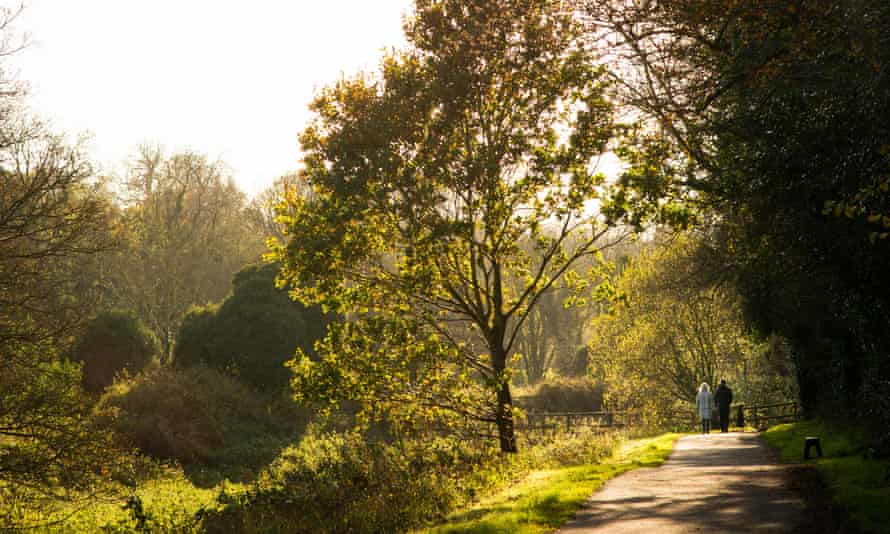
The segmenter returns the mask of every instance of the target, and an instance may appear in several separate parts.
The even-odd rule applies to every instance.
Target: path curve
[[[558,532],[562,534],[656,534],[707,532],[781,533],[795,530],[803,517],[804,503],[789,487],[787,467],[776,463],[772,452],[756,433],[713,433],[708,435],[687,436],[679,439],[670,458],[661,467],[636,469],[607,482],[601,490],[594,494],[575,519]]]

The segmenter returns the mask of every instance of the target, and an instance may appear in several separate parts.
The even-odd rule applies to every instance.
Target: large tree
[[[603,95],[604,79],[572,16],[558,12],[560,2],[545,0],[420,0],[405,26],[409,48],[386,56],[379,72],[346,79],[321,91],[311,106],[317,116],[301,136],[305,168],[302,175],[315,194],[309,199],[292,189],[285,196],[280,211],[289,241],[273,247],[273,255],[282,262],[281,279],[305,303],[321,303],[348,319],[331,327],[318,362],[299,354],[293,364],[295,393],[302,398],[363,400],[366,407],[397,422],[417,416],[456,416],[495,425],[501,451],[516,451],[509,365],[521,328],[543,295],[558,285],[582,290],[586,282],[571,269],[581,258],[590,257],[621,238],[593,208],[591,200],[604,195],[604,176],[595,172],[597,157],[605,151],[614,129],[612,108]],[[522,240],[533,244],[530,251],[519,245]]]
[[[53,500],[88,495],[97,488],[97,470],[107,444],[107,433],[94,428],[82,387],[79,367],[64,361],[60,354],[68,348],[92,302],[73,292],[71,276],[65,267],[79,256],[93,253],[104,246],[105,207],[89,185],[90,169],[80,153],[32,122],[25,122],[28,132],[2,124],[0,134],[5,141],[0,148],[0,529],[13,525],[22,526],[19,514],[22,510],[53,510]]]

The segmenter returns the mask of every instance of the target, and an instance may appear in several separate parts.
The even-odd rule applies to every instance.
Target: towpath
[[[772,452],[756,433],[736,433],[684,436],[675,445],[674,451],[668,461],[658,468],[639,468],[609,481],[601,490],[594,494],[574,520],[557,532],[561,534],[607,534],[742,533],[746,534],[792,532],[798,530],[804,515],[804,502],[790,486],[788,467],[777,463]]]

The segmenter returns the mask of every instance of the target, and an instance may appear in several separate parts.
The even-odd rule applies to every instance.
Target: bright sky
[[[29,0],[16,29],[29,34],[33,45],[13,60],[21,79],[31,84],[30,105],[35,112],[51,121],[56,129],[74,134],[89,132],[94,160],[108,171],[121,166],[142,142],[159,143],[169,151],[187,147],[228,162],[240,187],[251,196],[265,188],[279,175],[295,169],[299,158],[297,135],[310,117],[307,108],[315,89],[362,69],[374,69],[384,48],[403,46],[402,17],[412,7],[409,0]]]

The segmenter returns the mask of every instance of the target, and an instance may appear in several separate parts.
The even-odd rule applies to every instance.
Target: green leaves
[[[740,398],[784,398],[785,390],[793,381],[781,379],[775,374],[783,363],[776,354],[767,354],[768,347],[751,338],[744,324],[739,298],[732,290],[706,281],[706,265],[701,260],[701,245],[687,233],[678,235],[666,245],[650,247],[626,266],[615,285],[603,283],[596,290],[614,303],[612,313],[599,316],[594,320],[591,352],[597,356],[593,369],[604,382],[614,409],[643,409],[654,416],[662,416],[679,408],[684,410],[695,397],[696,389],[701,382],[724,378],[730,382]],[[762,380],[763,386],[754,386]]]
[[[321,91],[312,107],[317,116],[301,136],[305,166],[302,178],[313,188],[311,200],[293,191],[285,193],[278,213],[291,241],[273,247],[269,256],[281,261],[280,281],[305,303],[320,303],[345,315],[347,322],[332,329],[321,347],[322,361],[295,364],[295,387],[304,398],[361,400],[367,408],[395,418],[423,413],[498,422],[502,439],[511,440],[508,363],[518,332],[540,295],[563,280],[581,296],[589,283],[570,271],[573,265],[597,252],[608,232],[591,204],[604,187],[605,177],[592,172],[591,163],[607,146],[614,132],[612,107],[605,96],[604,73],[583,41],[578,21],[547,0],[512,0],[496,3],[478,0],[421,0],[405,27],[411,48],[387,55],[377,73],[344,80]]]
[[[844,220],[852,223],[856,223],[866,231],[870,243],[874,245],[880,240],[887,239],[890,234],[890,200],[890,176],[880,176],[868,181],[855,193],[842,200],[826,200],[823,205],[822,215]]]
[[[610,220],[627,221],[640,231],[649,220],[680,229],[689,227],[696,222],[700,208],[701,196],[689,190],[688,185],[692,164],[670,137],[645,132],[637,128],[629,128],[624,133],[616,153],[627,165],[604,203],[603,211]]]
[[[94,393],[100,393],[113,382],[114,376],[122,371],[132,375],[141,371],[159,351],[158,339],[131,313],[116,311],[101,313],[91,319],[78,339],[76,346],[72,348],[70,356],[73,360],[83,362],[84,387]]]
[[[284,290],[275,288],[274,282],[280,266],[274,264],[247,266],[234,277],[232,293],[219,304],[191,309],[186,315],[178,336],[173,363],[179,367],[207,366],[239,380],[261,391],[286,391],[291,374],[282,366],[298,348],[312,355],[314,342],[325,335],[326,324],[333,318],[325,315],[316,307],[306,307],[290,299]]]

